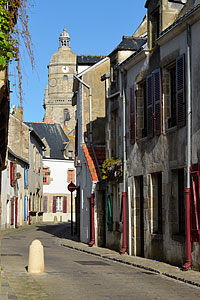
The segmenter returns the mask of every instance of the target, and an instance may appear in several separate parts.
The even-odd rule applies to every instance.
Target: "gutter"
[[[123,113],[123,137],[123,190],[122,194],[123,206],[123,246],[121,250],[120,251],[121,254],[124,254],[126,251],[127,253],[127,234],[126,215],[126,191],[126,171],[127,167],[126,156],[126,119],[125,121],[126,116],[125,109],[126,109],[126,105],[125,100],[126,102],[125,95],[125,71],[123,71],[122,73],[121,71],[122,89],[122,95]]]
[[[192,100],[191,93],[191,28],[189,24],[187,23],[187,56],[187,116],[186,114],[187,122],[186,124],[187,128],[187,184],[185,190],[186,212],[186,230],[187,252],[187,259],[186,263],[181,267],[185,271],[191,268],[192,263],[191,252],[191,222],[190,217],[191,211],[190,213],[191,195],[190,173],[191,160],[192,148],[191,138],[192,128],[191,129],[192,123],[192,111],[191,104]]]

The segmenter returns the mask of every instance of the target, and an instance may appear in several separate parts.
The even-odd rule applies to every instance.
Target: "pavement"
[[[61,246],[77,251],[82,252],[101,258],[105,260],[117,262],[117,263],[132,266],[141,269],[153,272],[184,283],[198,287],[200,287],[200,273],[196,271],[190,270],[184,272],[177,267],[161,262],[140,257],[130,256],[127,254],[119,254],[118,252],[105,248],[95,246],[91,247],[85,244],[80,242],[76,236],[72,236],[63,228],[62,232],[54,229],[54,234],[56,237],[56,243]],[[23,300],[36,299],[48,300],[49,296],[39,283],[29,273],[25,272],[18,274],[8,272],[1,267],[0,280],[0,300],[10,300],[19,299]],[[25,230],[29,230],[35,226],[39,226],[38,225],[25,226],[18,229],[11,229],[0,232],[0,244],[3,236],[11,234]],[[24,285],[23,290],[27,290],[26,294],[21,293],[23,281]],[[0,267],[1,265],[1,255],[0,257]],[[16,294],[17,288],[18,290],[17,297]],[[1,243],[0,248],[1,250]]]
[[[200,272],[191,270],[186,271],[182,271],[179,267],[173,266],[166,263],[154,260],[144,258],[135,256],[130,256],[127,254],[121,254],[115,251],[106,248],[98,247],[94,246],[90,247],[86,244],[82,243],[77,240],[70,240],[71,236],[66,235],[64,239],[60,239],[60,245],[66,247],[73,249],[77,251],[81,251],[90,254],[109,260],[116,261],[116,262],[128,265],[149,271],[180,281],[184,283],[199,287],[200,287]]]

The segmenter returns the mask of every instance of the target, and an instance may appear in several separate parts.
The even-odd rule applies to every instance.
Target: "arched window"
[[[67,121],[71,120],[70,119],[70,113],[68,109],[64,109],[64,122]]]

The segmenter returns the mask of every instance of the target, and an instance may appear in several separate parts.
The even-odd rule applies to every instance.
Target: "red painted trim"
[[[31,225],[31,219],[30,215],[31,207],[31,198],[29,198],[29,223],[27,224]]]
[[[15,202],[15,228],[18,228],[19,227],[17,223],[18,211],[18,197],[16,197]]]

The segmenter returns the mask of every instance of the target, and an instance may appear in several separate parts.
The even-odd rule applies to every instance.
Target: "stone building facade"
[[[147,12],[147,40],[139,49],[120,64],[116,70],[119,74],[114,78],[119,78],[121,83],[117,92],[107,98],[108,107],[107,114],[107,155],[111,156],[127,158],[126,178],[127,192],[126,210],[128,215],[126,236],[128,241],[126,250],[131,254],[167,262],[181,266],[188,260],[188,233],[185,229],[189,227],[189,242],[192,246],[191,260],[192,267],[199,270],[199,244],[200,240],[199,231],[200,210],[199,187],[199,101],[199,67],[198,63],[199,57],[199,37],[198,33],[200,26],[200,6],[199,1],[158,1],[148,0],[146,4]],[[121,197],[122,183],[117,183],[110,192],[112,212],[112,223],[107,234],[107,245],[116,249],[121,249],[122,239],[120,223],[125,221],[120,219],[121,211]],[[123,139],[123,125],[122,102],[125,98],[125,137],[126,141],[125,148],[122,147],[120,135]],[[192,184],[189,189],[191,193],[189,210],[186,210],[186,192],[188,185],[188,177]],[[188,129],[191,129],[191,145],[188,144]],[[191,223],[185,222],[188,211],[191,218]],[[118,110],[118,114],[112,119],[114,108]],[[191,111],[187,109],[191,98]],[[188,118],[191,113],[191,126]],[[110,91],[113,86],[110,82]],[[191,154],[191,160],[187,154]],[[117,95],[116,101],[113,101]]]

